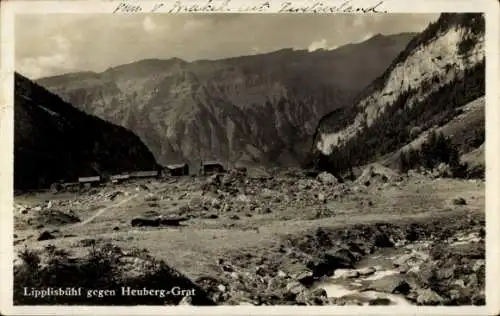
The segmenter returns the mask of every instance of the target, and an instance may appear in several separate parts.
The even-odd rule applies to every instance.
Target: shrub
[[[22,263],[14,266],[14,305],[21,305],[164,305],[177,305],[183,297],[164,293],[166,295],[134,296],[122,295],[122,287],[130,287],[134,289],[169,290],[176,285],[181,289],[194,289],[193,305],[212,305],[213,303],[203,290],[183,275],[167,266],[165,262],[156,260],[144,251],[134,251],[133,256],[124,254],[120,248],[107,242],[107,244],[93,244],[87,255],[80,258],[71,258],[68,252],[58,249],[51,245],[46,247],[44,251],[34,251],[26,248],[18,254]],[[47,288],[58,289],[81,288],[81,295],[58,295],[39,297],[25,295],[25,291],[38,290]],[[99,290],[89,297],[89,290]],[[107,290],[109,295],[102,295]]]

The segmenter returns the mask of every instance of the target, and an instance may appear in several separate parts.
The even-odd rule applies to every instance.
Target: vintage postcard
[[[434,314],[494,315],[498,313],[499,181],[499,6],[497,1],[253,1],[1,1],[1,165],[1,312],[7,315],[124,314],[227,315]]]

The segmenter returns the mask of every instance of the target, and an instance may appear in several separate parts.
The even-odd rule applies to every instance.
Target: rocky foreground
[[[117,295],[104,298],[59,297],[57,302],[71,304],[160,304],[345,305],[371,305],[414,304],[421,305],[480,305],[485,303],[485,261],[484,182],[473,180],[432,179],[422,176],[402,176],[383,169],[371,168],[352,182],[341,183],[330,174],[310,175],[289,173],[252,175],[241,170],[204,179],[192,178],[126,183],[72,192],[44,193],[16,197],[15,244],[20,251],[27,247],[15,260],[15,280],[19,291],[25,286],[98,286],[117,290],[124,286],[153,288],[168,285],[198,289],[196,296],[124,298]],[[17,304],[41,304],[40,300],[28,298],[17,291]],[[145,220],[144,225],[132,227],[132,221]],[[42,303],[54,303],[47,298]]]

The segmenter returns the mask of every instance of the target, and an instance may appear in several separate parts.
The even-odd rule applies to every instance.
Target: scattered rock
[[[429,289],[421,289],[417,291],[417,296],[416,300],[417,304],[422,305],[438,305],[443,304],[444,300],[442,297],[435,292]]]
[[[429,258],[429,256],[419,252],[413,252],[409,254],[405,254],[399,257],[395,260],[393,262],[394,265],[398,267],[399,266],[405,266],[412,267],[417,265],[421,263]]]
[[[387,234],[379,232],[378,234],[377,232],[373,238],[374,244],[375,247],[386,248],[390,247],[394,247],[394,243],[389,237]]]
[[[218,290],[223,293],[226,292],[227,289],[225,285],[221,284],[220,283],[217,287]]]
[[[259,213],[262,214],[267,214],[272,213],[271,209],[268,207],[264,207],[264,209],[263,207]]]
[[[327,297],[327,293],[325,289],[321,288],[317,288],[312,291],[312,295],[317,296],[323,297]]]
[[[222,202],[217,198],[213,198],[215,199],[212,199],[210,204],[211,204],[212,207],[216,209],[220,209],[222,204]]]
[[[481,227],[479,231],[479,235],[478,233],[479,238],[484,239],[485,237],[486,231],[485,233],[485,228],[483,227]]]
[[[408,294],[411,288],[409,284],[399,275],[391,275],[373,281],[369,286],[369,288],[378,291],[389,293],[393,293]]]
[[[376,268],[372,267],[367,267],[365,268],[357,269],[357,271],[359,275],[365,277],[363,276],[368,276],[374,274],[376,272]]]
[[[184,296],[180,302],[179,301],[179,305],[193,305],[193,301],[191,296]]]
[[[96,239],[91,238],[89,239],[83,239],[78,242],[78,245],[82,247],[89,247],[95,245],[96,245],[97,242]]]
[[[261,196],[265,198],[271,198],[276,196],[277,194],[277,192],[276,191],[265,188],[261,190]]]
[[[485,261],[484,259],[480,259],[476,261],[473,266],[472,269],[474,272],[478,272],[480,270],[485,267]]]
[[[306,266],[300,263],[294,263],[284,267],[282,272],[286,275],[290,276],[291,279],[298,281],[302,283],[307,283],[312,280],[313,274],[312,270],[310,269]]]
[[[113,226],[113,231],[118,231],[121,229],[117,226],[115,226],[114,228]]]
[[[282,278],[286,278],[288,276],[287,273],[283,272],[285,271],[279,270],[277,274],[278,277]]]
[[[377,299],[370,300],[368,303],[368,305],[391,305],[391,300],[387,298],[375,298]]]
[[[39,241],[54,239],[57,238],[48,231],[45,231],[41,233],[37,239]]]
[[[131,226],[136,227],[148,226],[151,227],[159,227],[160,225],[160,219],[158,218],[154,219],[142,218],[135,218],[130,221]]]
[[[34,216],[33,220],[37,225],[48,226],[59,226],[68,224],[72,224],[82,221],[78,217],[73,214],[54,209],[44,209],[37,212]]]
[[[220,186],[221,184],[221,180],[222,176],[219,174],[214,174],[209,177],[208,178],[206,181],[207,184],[211,184],[213,185]]]
[[[457,198],[454,198],[452,201],[453,205],[466,205],[467,203],[465,199],[461,197]]]
[[[145,198],[144,200],[148,202],[154,202],[159,200],[159,197],[151,193],[149,193]]]
[[[359,277],[360,273],[356,270],[348,269],[338,269],[334,271],[334,277],[337,278],[355,278]]]
[[[374,163],[365,168],[361,175],[356,179],[356,182],[363,185],[368,186],[375,182],[380,182],[385,183],[391,181],[400,181],[403,179],[399,176],[397,172],[380,164]]]
[[[306,291],[306,287],[299,282],[297,281],[290,281],[286,286],[286,290],[291,293],[296,295],[304,291]]]
[[[116,191],[112,193],[107,197],[111,200],[113,200],[121,194],[124,194],[120,191]]]
[[[317,180],[321,183],[327,185],[334,185],[338,183],[338,179],[333,175],[327,172],[323,172],[319,174],[318,173]]]
[[[329,274],[337,269],[341,269],[345,268],[352,269],[355,258],[353,256],[347,249],[341,249],[336,251],[328,251],[322,254],[317,258],[311,260],[307,263],[307,267],[314,271],[316,275],[320,276]]]
[[[236,200],[243,203],[249,203],[251,200],[248,196],[244,194],[241,194],[237,196]]]
[[[181,218],[160,218],[160,225],[165,226],[172,226],[176,227],[181,225],[181,222],[188,220],[188,218],[187,217],[183,217]]]

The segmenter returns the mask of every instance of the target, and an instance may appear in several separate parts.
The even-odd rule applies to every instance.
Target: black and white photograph
[[[12,305],[156,306],[175,305],[208,306],[375,306],[486,306],[486,156],[486,25],[485,12],[287,14],[231,13],[52,13],[48,14],[16,13],[14,18],[13,129],[13,220]]]

